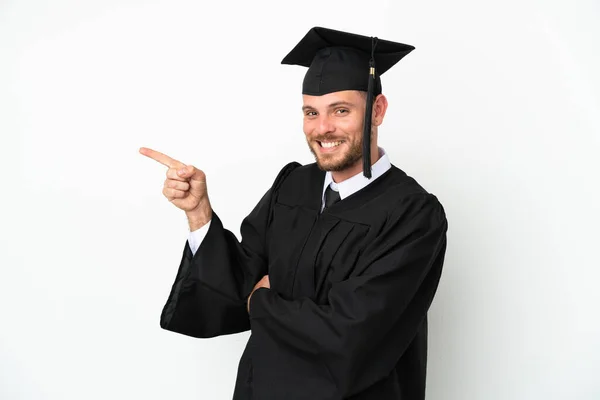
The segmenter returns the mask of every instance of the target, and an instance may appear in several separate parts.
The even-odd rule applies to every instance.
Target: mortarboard
[[[297,65],[308,67],[303,83],[302,94],[318,96],[333,92],[347,90],[358,90],[367,92],[367,98],[363,137],[363,172],[366,177],[371,178],[370,142],[372,107],[374,97],[382,92],[380,76],[415,48],[410,45],[319,27],[313,27],[282,61],[282,64]]]

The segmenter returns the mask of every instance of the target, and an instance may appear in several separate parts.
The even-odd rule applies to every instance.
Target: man
[[[224,227],[209,202],[204,172],[144,147],[139,151],[169,167],[163,194],[187,215],[191,231],[172,290],[160,318],[163,329],[203,338],[252,330],[239,364],[233,399],[242,400],[424,399],[427,350],[427,312],[439,282],[446,246],[447,222],[443,208],[436,198],[390,162],[387,154],[378,145],[378,128],[382,123],[389,103],[381,92],[380,75],[412,50],[412,46],[321,28],[312,28],[282,63],[309,66],[303,85],[304,134],[317,163],[302,166],[294,161],[282,168],[272,186],[241,224],[242,243]]]

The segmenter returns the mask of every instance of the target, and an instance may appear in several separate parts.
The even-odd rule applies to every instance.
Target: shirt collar
[[[359,173],[341,182],[337,183],[334,182],[330,171],[326,172],[323,189],[322,198],[322,204],[324,205],[325,190],[330,184],[332,189],[339,192],[341,200],[349,196],[362,189],[385,173],[385,172],[391,168],[391,164],[387,155],[383,148],[379,148],[380,157],[376,163],[372,165],[372,176],[370,180],[364,176],[362,171]]]

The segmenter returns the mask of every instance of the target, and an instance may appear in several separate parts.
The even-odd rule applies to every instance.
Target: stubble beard
[[[343,154],[341,159],[337,159],[337,155],[334,156],[325,154],[320,157],[314,147],[309,142],[308,145],[310,150],[314,157],[318,167],[323,171],[338,172],[354,166],[362,159],[362,136],[359,140],[352,142],[344,141],[340,146],[350,145],[349,146],[348,150]],[[315,139],[313,142],[315,147],[320,146]]]

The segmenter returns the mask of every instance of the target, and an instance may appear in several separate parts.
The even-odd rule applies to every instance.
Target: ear
[[[379,94],[374,101],[373,106],[372,123],[375,127],[381,125],[385,116],[388,105],[387,98],[383,94]]]

